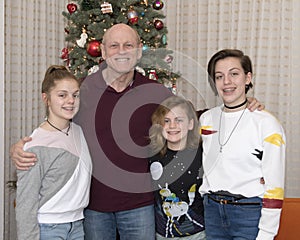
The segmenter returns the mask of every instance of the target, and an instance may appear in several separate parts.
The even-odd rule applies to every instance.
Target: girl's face
[[[219,95],[227,106],[233,106],[237,105],[241,103],[245,100],[246,96],[245,89],[245,85],[250,83],[252,78],[251,73],[245,74],[239,59],[234,57],[229,57],[220,60],[216,63],[215,70],[215,82],[217,90]]]
[[[69,79],[67,78],[62,80],[56,81],[55,87],[51,89],[49,94],[43,93],[42,96],[44,101],[47,105],[49,110],[49,114],[48,118],[54,123],[58,124],[63,120],[68,121],[73,118],[78,111],[79,107],[79,88],[78,83],[73,79]]]
[[[193,120],[189,120],[187,115],[185,111],[182,107],[178,106],[177,106],[173,108],[165,115],[163,129],[163,135],[166,139],[168,148],[172,150],[181,150],[185,148],[186,146],[187,141],[188,131],[193,129],[194,125]]]

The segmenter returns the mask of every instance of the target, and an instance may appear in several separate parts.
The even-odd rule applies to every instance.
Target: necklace
[[[228,109],[235,109],[240,107],[246,104],[248,100],[247,99],[246,97],[245,101],[238,105],[234,106],[227,106],[225,103],[224,106],[225,107]]]
[[[67,136],[69,135],[70,126],[71,126],[69,122],[69,124],[66,132],[63,131],[55,126],[50,122],[49,121],[47,118],[46,120],[50,126],[59,131],[63,133]]]
[[[220,147],[220,153],[222,153],[222,151],[223,147],[227,144],[231,137],[233,133],[237,127],[242,117],[243,116],[246,109],[246,107],[245,107],[236,123],[229,135],[227,139],[224,143],[221,143],[220,136],[221,128],[222,120],[222,116],[223,110],[221,111],[219,125],[219,131],[218,140]]]

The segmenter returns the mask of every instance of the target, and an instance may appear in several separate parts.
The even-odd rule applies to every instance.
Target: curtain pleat
[[[64,35],[65,20],[61,14],[66,8],[67,0],[53,0],[49,1],[29,0],[5,0],[5,110],[5,178],[5,182],[15,179],[15,168],[11,163],[9,159],[9,148],[11,144],[16,142],[22,137],[29,135],[33,129],[37,127],[42,120],[44,115],[44,107],[41,100],[40,90],[45,71],[49,65],[56,64],[63,64],[59,57],[61,49],[64,47]],[[7,188],[5,188],[5,227],[4,229],[5,239],[14,240],[16,236],[14,209],[14,202],[15,194]]]

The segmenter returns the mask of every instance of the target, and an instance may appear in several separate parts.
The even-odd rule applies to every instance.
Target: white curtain
[[[44,110],[40,96],[40,86],[43,79],[46,68],[52,64],[63,64],[59,57],[61,49],[64,47],[64,30],[65,24],[61,12],[66,10],[66,6],[67,0],[53,0],[49,1],[41,0],[5,0],[5,81],[4,85],[5,89],[5,142],[5,174],[4,178],[5,182],[15,179],[15,170],[10,162],[8,154],[10,145],[18,140],[22,137],[29,135],[36,126],[41,122],[43,116]],[[6,186],[4,195],[5,199],[5,216],[4,239],[12,240],[16,239],[14,210],[14,194]],[[4,196],[0,196],[2,201]]]
[[[184,80],[179,82],[178,91],[192,100],[196,105],[204,106],[213,107],[220,100],[214,97],[207,81],[206,68],[208,59],[217,51],[224,48],[238,48],[244,51],[252,59],[254,70],[254,89],[250,93],[266,105],[266,109],[273,113],[281,122],[285,129],[287,137],[286,197],[300,197],[300,150],[299,146],[300,138],[300,83],[298,74],[300,61],[300,30],[299,26],[300,20],[300,4],[298,0],[216,0],[212,1],[206,0],[191,0],[187,1],[175,0],[165,0],[166,5],[164,10],[167,16],[166,23],[169,31],[168,36],[169,48],[173,49],[176,54],[174,60],[174,69],[183,73]],[[181,84],[186,81],[190,84]],[[194,93],[199,94],[197,98]]]
[[[287,162],[286,197],[300,197],[300,177],[299,173],[300,153],[299,143],[300,129],[300,82],[297,78],[300,61],[300,30],[299,26],[300,18],[300,1],[296,0],[199,0],[163,0],[165,4],[164,9],[166,16],[165,20],[169,31],[168,36],[169,48],[174,49],[174,58],[173,65],[174,71],[180,70],[182,77],[178,82],[178,93],[192,100],[198,109],[215,106],[219,100],[215,98],[208,84],[205,70],[207,62],[213,53],[222,48],[240,48],[252,58],[255,74],[253,95],[265,104],[267,109],[280,119],[286,131],[287,139]],[[4,181],[15,180],[14,168],[10,162],[8,154],[9,146],[20,138],[30,133],[42,120],[44,111],[40,98],[40,86],[45,70],[49,65],[62,63],[59,57],[61,50],[64,46],[64,28],[65,24],[61,12],[66,9],[67,0],[5,0],[5,80],[4,84],[5,132],[4,146],[5,154],[4,164],[5,168]],[[4,239],[16,240],[14,217],[13,194],[5,187],[5,222]]]

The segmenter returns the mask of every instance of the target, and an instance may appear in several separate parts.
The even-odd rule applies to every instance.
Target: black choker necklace
[[[50,126],[59,131],[63,133],[68,136],[69,134],[69,132],[71,124],[69,122],[69,125],[66,132],[63,131],[55,126],[51,123],[50,123],[48,119],[46,119],[46,120]]]
[[[236,109],[246,104],[248,100],[246,99],[245,101],[238,105],[234,106],[227,106],[225,103],[224,106],[225,108],[232,109]]]

